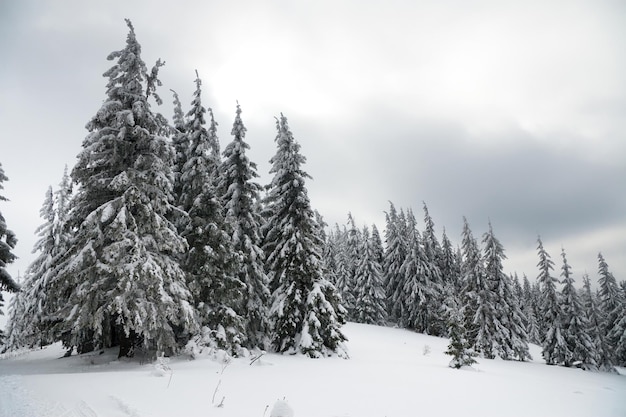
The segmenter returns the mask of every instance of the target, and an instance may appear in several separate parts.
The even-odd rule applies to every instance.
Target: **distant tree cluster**
[[[267,188],[267,198],[262,198],[255,164],[248,159],[241,108],[237,105],[231,141],[221,154],[213,112],[201,103],[201,81],[196,73],[196,88],[189,111],[184,114],[179,97],[175,92],[173,126],[161,115],[151,110],[150,100],[160,104],[158,71],[163,64],[160,59],[150,71],[145,65],[132,23],[127,21],[129,29],[125,48],[107,56],[115,64],[103,75],[108,78],[105,101],[87,125],[88,133],[71,174],[64,175],[58,191],[48,190],[41,212],[43,223],[38,230],[40,238],[34,248],[38,256],[28,269],[20,292],[12,300],[7,341],[8,348],[43,345],[61,340],[70,353],[119,346],[119,356],[133,356],[137,348],[173,354],[193,339],[194,343],[240,355],[247,349],[270,349],[283,353],[301,353],[314,357],[345,353],[342,344],[346,340],[340,329],[346,318],[337,290],[327,278],[321,261],[324,247],[323,231],[307,197],[305,160],[283,114],[277,119],[276,154],[271,161],[274,178]],[[14,257],[9,251],[16,242],[0,215],[0,285],[3,290],[18,291],[18,287],[3,268]],[[0,169],[0,181],[6,179]]]
[[[591,369],[612,370],[613,366],[626,364],[626,282],[617,283],[603,258],[599,253],[599,290],[593,293],[588,275],[583,276],[583,289],[577,289],[563,249],[560,280],[552,276],[554,264],[538,238],[539,275],[533,285],[525,275],[521,281],[517,275],[504,274],[502,262],[506,258],[504,247],[496,237],[491,224],[478,245],[465,218],[460,247],[455,249],[444,231],[440,242],[435,235],[433,221],[424,203],[423,231],[418,228],[418,223],[412,210],[399,210],[390,202],[383,244],[376,226],[359,230],[350,213],[346,225],[336,224],[327,238],[324,263],[342,296],[348,313],[348,320],[365,323],[394,325],[435,336],[450,337],[448,353],[453,356],[451,366],[458,367],[475,363],[474,357],[513,359],[524,361],[530,359],[528,344],[535,343],[543,347],[543,356],[547,363]]]

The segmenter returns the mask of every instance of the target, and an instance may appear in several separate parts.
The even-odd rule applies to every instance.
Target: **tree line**
[[[598,254],[598,290],[592,292],[590,276],[586,273],[582,278],[582,288],[577,288],[565,250],[561,251],[561,264],[558,276],[554,271],[555,265],[539,237],[537,241],[538,275],[532,283],[526,275],[505,274],[502,261],[506,259],[504,247],[496,237],[491,223],[479,242],[473,235],[468,221],[464,217],[460,247],[454,247],[444,230],[440,241],[436,235],[432,218],[425,203],[422,230],[412,210],[398,209],[390,202],[383,239],[375,225],[359,229],[350,213],[345,225],[335,224],[328,236],[324,259],[331,272],[331,278],[341,293],[350,321],[397,326],[432,335],[451,338],[449,351],[456,363],[471,364],[474,356],[524,361],[530,358],[528,343],[541,345],[543,358],[551,365],[578,366],[587,369],[613,370],[614,365],[626,365],[626,281],[617,282],[602,254]]]
[[[504,274],[502,263],[507,256],[490,223],[479,244],[465,218],[460,246],[455,248],[444,231],[440,241],[425,203],[422,230],[412,210],[399,210],[390,202],[383,237],[375,226],[359,228],[350,214],[347,224],[328,229],[321,215],[312,209],[306,190],[308,175],[302,168],[306,161],[284,115],[276,118],[276,154],[270,159],[272,179],[265,187],[257,183],[257,167],[249,158],[241,107],[237,103],[230,141],[222,152],[212,111],[202,104],[202,82],[197,74],[191,107],[186,113],[175,91],[173,123],[151,109],[151,102],[162,103],[158,93],[160,60],[149,70],[141,58],[141,47],[129,20],[126,47],[109,55],[114,64],[104,75],[108,80],[105,101],[87,125],[88,133],[71,173],[66,170],[56,191],[48,188],[40,213],[43,220],[34,249],[38,256],[28,268],[21,287],[7,274],[4,266],[15,258],[10,251],[16,241],[0,214],[0,286],[14,292],[5,342],[8,349],[62,341],[69,353],[119,346],[119,356],[132,356],[139,348],[171,354],[187,349],[221,349],[238,356],[253,348],[286,353],[302,353],[310,356],[345,355],[341,326],[346,320],[383,325],[392,325],[450,339],[449,351],[456,367],[472,363],[474,357],[530,360],[529,343],[541,344],[546,363],[606,370],[626,362],[626,283],[618,284],[600,253],[598,291],[592,291],[589,276],[584,276],[582,289],[576,289],[564,249],[560,277],[555,277],[553,261],[538,238],[538,280]],[[0,185],[6,178],[0,167]]]

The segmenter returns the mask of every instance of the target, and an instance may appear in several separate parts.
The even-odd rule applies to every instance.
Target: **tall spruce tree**
[[[530,283],[527,276],[524,273],[523,277],[521,305],[522,311],[526,319],[526,330],[529,342],[536,344],[540,344],[541,340],[537,318],[536,300]]]
[[[609,371],[613,369],[613,364],[611,360],[611,349],[607,343],[607,339],[604,333],[602,314],[599,307],[599,303],[596,296],[592,291],[589,275],[586,272],[583,276],[583,289],[581,297],[585,315],[588,325],[587,331],[593,344],[593,355],[592,359],[600,370]]]
[[[262,217],[258,210],[258,203],[262,187],[254,181],[258,176],[255,163],[250,161],[245,152],[251,147],[245,142],[246,129],[241,118],[241,109],[238,104],[231,134],[234,138],[226,147],[223,154],[224,160],[220,167],[219,187],[226,213],[226,221],[230,228],[233,247],[240,258],[239,267],[237,273],[238,279],[246,285],[241,313],[246,319],[246,330],[249,346],[263,348],[265,344],[265,339],[269,331],[268,315],[269,291],[269,281],[264,269],[264,253],[261,248],[261,237]]]
[[[416,225],[415,218],[410,210],[407,215],[407,230],[409,230],[410,236],[408,243],[409,252],[400,269],[402,276],[402,285],[397,288],[394,299],[399,301],[401,310],[400,322],[402,326],[419,332],[428,333],[430,314],[429,308],[432,299],[436,293],[434,278],[436,273],[424,250],[422,240]]]
[[[38,256],[29,266],[26,272],[26,277],[22,285],[22,291],[16,295],[9,317],[11,325],[8,334],[8,344],[11,349],[27,346],[33,346],[38,343],[43,346],[49,343],[47,332],[51,326],[46,323],[55,311],[48,303],[56,299],[50,299],[51,292],[47,285],[54,270],[54,263],[56,244],[55,230],[54,226],[56,215],[55,210],[53,188],[49,187],[45,194],[44,201],[40,210],[40,215],[44,222],[35,230],[39,237],[33,248],[33,253],[39,252]]]
[[[65,295],[59,292],[53,284],[58,260],[69,248],[71,241],[71,234],[66,228],[67,217],[72,191],[72,186],[66,165],[58,190],[54,192],[49,187],[39,214],[44,221],[36,231],[40,238],[34,245],[33,253],[39,253],[35,260],[28,266],[23,286],[23,290],[20,294],[23,309],[21,323],[16,323],[13,329],[16,333],[12,347],[17,347],[27,345],[32,346],[36,343],[44,345],[60,339],[61,335],[54,329],[63,322],[63,317],[57,314],[67,300]],[[17,344],[19,340],[22,345]]]
[[[17,242],[15,235],[11,230],[9,230],[4,217],[0,211],[0,314],[4,314],[2,309],[4,300],[2,295],[2,291],[13,292],[19,291],[20,287],[17,282],[14,281],[6,269],[6,266],[14,261],[16,257],[12,252]],[[3,182],[8,180],[0,162],[0,191],[4,188],[2,184]],[[0,342],[2,342],[4,335],[2,330],[0,328]],[[0,201],[7,201],[7,198],[0,194]]]
[[[492,327],[496,330],[493,336],[494,352],[503,359],[517,358],[520,362],[530,358],[528,343],[528,338],[524,324],[525,318],[519,306],[518,298],[511,285],[510,277],[504,273],[502,262],[506,257],[503,246],[495,236],[490,222],[489,229],[483,236],[483,242],[485,265],[485,272],[488,285],[492,286],[495,311]]]
[[[189,147],[189,138],[185,131],[186,121],[185,115],[182,109],[182,104],[176,91],[170,89],[174,98],[173,105],[174,105],[172,133],[171,137],[174,150],[173,173],[174,177],[173,192],[176,204],[178,206],[178,196],[180,196],[183,183],[181,179],[182,170],[187,158],[187,151]],[[173,215],[173,221],[180,232],[183,228],[187,219],[184,213],[175,212]]]
[[[106,97],[100,109],[87,125],[89,131],[71,176],[79,188],[70,205],[70,226],[74,231],[72,243],[62,260],[55,284],[69,299],[59,313],[65,318],[66,344],[79,347],[79,351],[120,344],[119,356],[132,356],[135,345],[144,345],[162,351],[176,351],[178,337],[197,330],[197,322],[183,271],[179,267],[177,257],[186,250],[186,243],[168,219],[171,212],[173,174],[171,169],[174,153],[168,141],[162,134],[168,130],[161,117],[150,110],[149,98],[153,96],[160,105],[160,100],[155,92],[160,60],[150,73],[141,57],[141,48],[130,20],[126,20],[129,30],[125,48],[110,54],[107,59],[117,61],[104,75],[108,79]]]
[[[352,320],[356,319],[355,307],[358,301],[358,289],[356,285],[356,276],[358,265],[362,256],[360,252],[361,248],[361,242],[363,238],[355,223],[351,213],[348,213],[348,220],[344,245],[344,260],[345,274],[342,280],[342,289],[343,305],[346,309],[348,313],[347,319]]]
[[[482,256],[476,240],[473,236],[467,219],[464,217],[461,248],[462,254],[463,306],[465,313],[465,325],[469,342],[476,352],[487,358],[493,358],[498,353],[494,351],[493,339],[496,331],[494,295],[487,278]]]
[[[379,230],[375,224],[373,224],[372,227],[371,237],[371,241],[374,258],[379,264],[381,268],[381,274],[382,272],[382,267],[384,260],[384,248],[380,234]]]
[[[244,317],[241,310],[246,291],[246,283],[239,278],[240,266],[238,256],[232,242],[229,225],[226,221],[224,206],[216,185],[220,167],[219,162],[212,151],[211,135],[206,126],[205,114],[206,110],[202,103],[202,84],[198,76],[195,81],[196,88],[184,129],[189,141],[181,174],[181,189],[178,197],[180,209],[189,216],[182,233],[190,247],[182,262],[203,326],[208,327],[209,340],[202,341],[208,344],[215,343],[216,347],[237,355],[247,340]]]
[[[608,335],[608,337],[614,344],[614,355],[616,363],[620,366],[626,366],[626,281],[621,281],[620,284],[621,301],[620,305],[617,309],[616,314],[617,318],[611,330]]]
[[[442,236],[442,244],[441,242],[442,252],[440,266],[441,275],[444,285],[451,284],[456,293],[460,293],[461,276],[460,263],[457,252],[453,247],[451,242],[448,237],[444,228]]]
[[[603,333],[606,338],[607,343],[611,346],[610,353],[610,358],[612,363],[616,364],[618,361],[615,350],[618,344],[620,335],[618,331],[613,332],[614,328],[618,325],[622,317],[622,304],[624,303],[620,289],[614,276],[610,271],[607,263],[600,252],[598,255],[598,273],[599,277],[598,281],[599,289],[598,293],[600,304],[599,303],[603,318]]]
[[[541,287],[541,298],[540,309],[544,324],[542,342],[542,354],[545,360],[548,365],[563,364],[571,354],[563,335],[563,314],[561,306],[561,298],[556,285],[558,281],[556,278],[552,277],[550,271],[554,269],[554,264],[550,256],[544,248],[540,237],[538,237],[538,251],[539,261],[537,265],[539,269],[539,274],[537,280]]]
[[[386,315],[385,296],[382,284],[382,269],[377,258],[376,248],[376,244],[370,235],[368,227],[364,227],[361,235],[359,252],[360,256],[358,261],[355,278],[357,297],[358,302],[355,306],[354,318],[357,322],[380,325],[386,324]]]
[[[329,281],[334,284],[341,295],[341,292],[337,284],[339,265],[340,238],[338,226],[336,223],[334,228],[329,230],[328,234],[326,235],[324,247],[322,255],[322,259],[324,267],[327,272]]]
[[[563,247],[561,253],[563,264],[562,262],[561,273],[563,287],[562,291],[563,335],[568,348],[564,364],[566,366],[571,366],[576,363],[581,363],[591,368],[596,368],[593,342],[588,333],[589,325],[583,310],[583,306],[576,289],[574,286],[574,278],[572,277],[571,268],[567,261],[566,253]]]
[[[26,299],[23,290],[17,292],[11,299],[8,306],[8,318],[6,328],[6,334],[0,337],[0,347],[4,346],[0,351],[1,352],[17,349],[31,344],[31,340],[27,336],[30,332],[32,325],[28,320],[25,313],[25,303]],[[16,280],[17,284],[24,288],[24,282],[19,275]]]
[[[334,248],[334,252],[328,254],[332,257],[332,262],[334,265],[334,272],[331,277],[335,280],[333,284],[335,285],[343,300],[343,305],[345,305],[345,300],[346,296],[349,296],[348,288],[349,278],[348,266],[350,262],[348,258],[346,247],[346,239],[347,233],[344,226],[340,226],[337,222],[331,235],[333,244],[328,246],[324,249],[330,252],[331,246]]]
[[[403,275],[401,272],[401,268],[407,256],[407,243],[404,236],[404,216],[399,215],[393,203],[390,202],[390,206],[389,211],[385,213],[386,219],[385,238],[386,246],[384,254],[383,267],[383,278],[388,301],[387,305],[388,315],[391,320],[398,322],[401,314],[400,309],[400,300],[395,298],[398,293],[398,289],[403,286]]]
[[[429,213],[426,203],[423,203],[424,219],[425,228],[422,234],[422,243],[424,254],[429,264],[431,286],[433,295],[428,299],[428,316],[426,333],[437,336],[444,336],[447,332],[447,324],[444,317],[445,313],[443,305],[445,297],[444,286],[441,269],[443,255],[442,250],[435,233],[435,227],[434,222]]]
[[[288,126],[287,118],[282,115],[277,121],[277,151],[270,161],[272,165],[270,172],[274,174],[266,201],[267,222],[264,228],[264,248],[266,255],[266,263],[270,278],[274,281],[273,301],[270,315],[273,326],[272,346],[277,352],[302,353],[312,357],[318,357],[335,353],[343,355],[343,343],[346,339],[340,329],[345,320],[345,309],[339,304],[340,298],[334,286],[324,277],[321,260],[323,242],[319,225],[315,221],[304,180],[310,176],[300,167],[306,161]]]

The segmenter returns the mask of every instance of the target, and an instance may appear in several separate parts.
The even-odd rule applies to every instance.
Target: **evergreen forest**
[[[0,290],[14,293],[9,306],[9,321],[5,332],[0,334],[0,349],[32,348],[62,341],[68,355],[119,346],[119,357],[223,351],[234,357],[264,351],[320,357],[331,356],[349,357],[341,327],[347,321],[397,327],[450,339],[451,367],[474,364],[476,357],[524,361],[530,359],[529,343],[540,345],[546,364],[606,371],[626,364],[626,280],[617,281],[601,252],[597,257],[597,279],[573,276],[565,248],[553,258],[537,237],[537,268],[530,277],[504,273],[505,250],[490,223],[484,235],[475,237],[466,218],[457,247],[444,232],[438,237],[426,203],[419,221],[412,208],[400,208],[389,202],[383,230],[374,225],[360,226],[349,212],[345,224],[327,225],[308,197],[306,159],[285,115],[276,115],[275,155],[271,158],[270,184],[260,184],[256,164],[248,158],[244,112],[238,103],[234,109],[231,138],[218,138],[214,113],[202,100],[202,81],[196,71],[195,90],[188,105],[173,91],[174,113],[170,120],[152,109],[161,103],[160,60],[150,67],[141,59],[141,46],[129,20],[125,46],[106,57],[113,65],[104,73],[107,83],[101,107],[87,123],[87,133],[74,166],[65,171],[57,187],[47,189],[40,212],[42,222],[37,231],[36,256],[19,284],[5,269],[16,258],[12,252],[17,241],[0,212]],[[7,178],[0,164],[0,192]]]

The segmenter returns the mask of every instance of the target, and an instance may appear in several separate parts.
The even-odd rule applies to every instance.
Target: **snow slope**
[[[154,365],[117,361],[116,351],[61,358],[63,352],[59,345],[19,355],[6,355],[0,362],[0,417],[71,417],[75,416],[100,417],[218,416],[225,417],[268,417],[276,401],[285,399],[297,417],[471,416],[626,416],[626,376],[549,366],[542,363],[539,349],[533,345],[531,352],[536,360],[526,363],[482,359],[472,368],[456,370],[447,367],[450,358],[443,354],[448,340],[395,329],[349,323],[344,327],[351,359],[329,358],[323,359],[267,354],[250,366],[250,358],[235,359],[227,365],[211,359],[174,358],[168,365],[171,371],[156,369]]]

